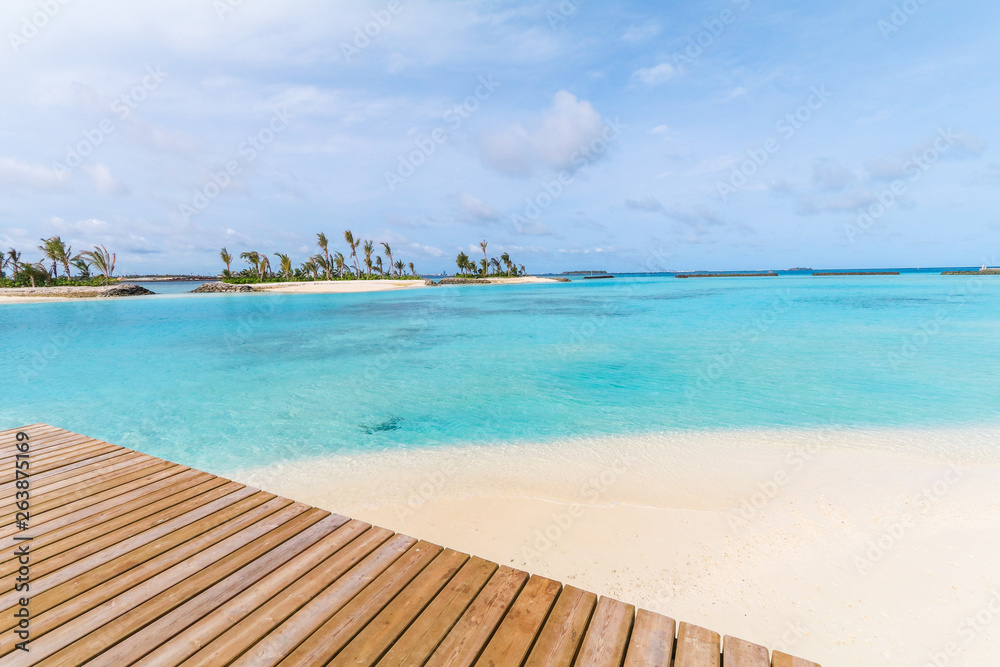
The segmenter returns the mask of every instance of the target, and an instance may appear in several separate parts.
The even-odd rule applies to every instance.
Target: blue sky
[[[744,0],[708,2],[441,2],[426,0],[330,3],[307,0],[173,0],[168,3],[123,3],[117,0],[4,0],[0,15],[0,244],[20,248],[30,260],[40,237],[58,233],[79,251],[99,242],[118,252],[121,272],[216,272],[219,248],[289,253],[298,264],[315,251],[315,231],[340,240],[343,229],[392,244],[394,254],[426,273],[454,270],[454,256],[485,238],[534,272],[580,269],[662,270],[998,264],[1000,164],[998,126],[1000,5],[994,2],[825,0],[809,3]]]

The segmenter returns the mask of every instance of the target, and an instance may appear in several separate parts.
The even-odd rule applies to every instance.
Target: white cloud
[[[649,21],[642,24],[630,27],[621,37],[623,41],[634,43],[644,41],[657,35],[660,33],[660,25],[655,21]]]
[[[464,192],[458,199],[458,217],[463,221],[472,223],[493,222],[499,219],[499,215],[494,208],[472,195]]]
[[[124,194],[128,191],[123,184],[115,177],[107,166],[101,163],[90,166],[85,166],[83,169],[91,179],[98,192],[102,195],[117,195]]]
[[[0,183],[4,183],[38,189],[47,189],[56,188],[61,185],[61,180],[53,169],[39,165],[32,164],[8,157],[0,157]]]
[[[640,82],[648,86],[655,86],[663,83],[674,77],[678,71],[669,63],[662,63],[650,68],[640,68],[633,73],[631,78]]]
[[[605,128],[604,120],[588,101],[581,100],[571,93],[561,89],[554,97],[551,107],[527,126],[517,123],[483,137],[480,146],[484,161],[499,172],[509,175],[526,175],[543,166],[555,169],[565,169],[571,165],[575,156],[603,133]]]

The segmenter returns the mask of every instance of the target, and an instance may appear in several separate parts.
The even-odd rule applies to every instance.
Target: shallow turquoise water
[[[325,452],[479,442],[555,440],[559,437],[686,430],[799,426],[959,426],[1000,424],[1000,278],[909,274],[891,277],[703,279],[631,278],[552,285],[436,288],[403,292],[344,295],[210,295],[0,306],[4,387],[0,429],[42,421],[214,472]]]

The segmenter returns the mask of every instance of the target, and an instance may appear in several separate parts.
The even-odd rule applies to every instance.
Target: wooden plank
[[[279,593],[284,598],[294,584],[323,562],[349,545],[356,544],[357,539],[371,529],[370,525],[353,519],[345,525],[302,552],[251,586],[206,614],[193,618],[191,604],[200,605],[200,598],[212,593],[206,591],[193,600],[153,623],[87,665],[94,667],[105,663],[111,665],[123,664],[126,657],[131,660],[141,658],[135,665],[155,665],[159,666],[178,665]],[[193,613],[201,613],[201,606]]]
[[[143,457],[138,459],[131,459],[120,465],[104,465],[81,469],[83,473],[79,474],[72,480],[67,479],[61,484],[49,486],[40,485],[37,480],[32,480],[31,488],[34,512],[40,513],[50,506],[59,506],[81,497],[78,492],[90,490],[93,494],[112,486],[96,487],[116,480],[131,481],[136,473],[142,470],[153,471],[159,467],[175,465],[149,457]],[[13,510],[14,495],[15,489],[11,489],[11,494],[0,508],[0,512],[7,513]],[[119,462],[124,457],[117,457],[112,461]]]
[[[274,665],[281,661],[293,649],[320,627],[359,593],[413,547],[416,542],[413,538],[397,535],[384,543],[357,565],[316,596],[314,589],[309,592],[315,596],[263,637],[231,664],[236,665]],[[200,661],[191,664],[206,664]]]
[[[139,464],[153,458],[137,453],[125,453],[109,459],[96,462],[89,462],[87,466],[49,476],[48,478],[32,478],[31,483],[31,490],[33,495],[48,494],[76,483],[97,477]],[[0,492],[0,503],[4,504],[15,501],[16,486],[12,485],[6,492]]]
[[[718,633],[682,621],[679,625],[676,649],[675,667],[719,667],[721,659],[721,639]]]
[[[36,454],[40,459],[43,455],[48,456],[54,455],[64,455],[74,453],[83,448],[89,448],[95,445],[110,445],[86,436],[67,432],[66,434],[44,441],[40,441],[29,434],[29,441],[23,441],[29,444],[29,453],[34,459]],[[6,463],[16,460],[17,455],[26,453],[17,448],[17,441],[12,439],[0,462]]]
[[[121,507],[102,512],[55,531],[51,531],[32,540],[33,564],[40,563],[51,557],[64,554],[79,547],[87,547],[84,551],[74,551],[78,555],[88,550],[100,550],[96,546],[103,540],[109,540],[121,535],[128,537],[182,513],[181,507],[186,507],[191,500],[225,487],[235,490],[235,483],[203,473],[191,472],[190,476],[182,474],[173,478],[176,482],[172,485],[149,493],[148,504],[126,503]],[[6,571],[8,559],[4,559],[0,571]]]
[[[51,454],[43,454],[36,458],[32,456],[30,470],[33,475],[40,475],[70,465],[82,462],[99,455],[107,453],[121,453],[118,447],[104,443],[80,445],[78,450],[70,453],[62,452],[55,452]],[[12,471],[0,473],[0,485],[16,482],[16,474]]]
[[[23,457],[26,453],[30,455],[29,462],[38,459],[43,460],[45,456],[52,460],[52,455],[65,455],[85,449],[93,448],[94,444],[109,445],[96,440],[76,434],[69,434],[57,440],[41,444],[33,438],[28,441],[30,451],[26,452],[20,451],[13,442],[7,451],[0,458],[0,465],[7,466],[18,460],[19,456]]]
[[[491,637],[512,603],[528,580],[528,574],[505,566],[501,566],[427,661],[426,667],[463,667],[472,665]]]
[[[635,621],[625,659],[624,667],[670,667],[673,657],[675,638],[675,621],[668,617],[645,610],[637,610]]]
[[[52,657],[35,663],[48,666],[81,664],[73,655],[89,655],[87,651],[95,646],[86,636],[104,626],[121,630],[122,624],[109,624],[120,616],[135,610],[147,601],[184,580],[199,574],[210,576],[214,568],[207,567],[233,554],[287,523],[305,521],[301,516],[311,508],[293,503],[282,509],[168,568],[113,597],[98,590],[103,598],[96,607],[86,607],[74,599],[38,617],[49,623],[40,630],[31,654],[34,660]],[[97,649],[106,645],[101,641]]]
[[[75,522],[62,522],[61,527],[47,529],[33,537],[32,551],[38,555],[46,547],[48,553],[59,553],[53,550],[53,546],[68,539],[85,531],[92,530],[101,525],[126,516],[133,516],[136,511],[154,511],[146,508],[160,507],[165,499],[217,479],[216,486],[227,482],[208,474],[189,469],[168,478],[164,482],[151,484],[145,488],[146,493],[133,494],[130,499],[111,506],[101,511],[90,513]],[[13,554],[0,554],[0,564],[6,563],[14,558]]]
[[[336,664],[341,665],[359,664],[370,665],[380,659],[435,597],[451,580],[468,560],[470,556],[446,548],[376,616],[336,656]]]
[[[147,506],[112,521],[105,522],[73,535],[52,545],[44,545],[36,551],[32,544],[32,577],[38,579],[132,537],[199,506],[206,504],[238,489],[237,484],[216,478],[154,504],[152,510]],[[12,586],[17,574],[16,569],[17,561],[12,561],[3,566],[4,572],[12,571],[0,580],[0,590],[6,590],[8,585]],[[139,512],[147,512],[152,516],[142,516]]]
[[[41,632],[44,628],[58,625],[57,619],[48,622],[44,613],[70,599],[79,607],[88,604],[93,606],[118,593],[129,588],[206,547],[212,545],[257,520],[290,505],[291,501],[243,488],[154,529],[73,564],[32,583],[33,632]],[[0,612],[0,630],[11,629],[16,596],[5,596],[6,609]],[[0,656],[3,652],[3,637],[0,637]]]
[[[497,570],[497,564],[473,556],[393,645],[379,663],[379,667],[403,667],[422,664],[426,661]]]
[[[102,462],[109,464],[114,461],[129,454],[126,450],[113,450],[104,454],[90,458],[68,466],[44,473],[32,473],[32,484],[43,484],[51,481],[69,478],[83,470],[98,468]],[[7,493],[8,497],[17,490],[14,481],[0,487],[0,492]]]
[[[726,635],[723,639],[723,667],[770,667],[770,659],[769,652],[766,648],[741,639]]]
[[[344,524],[348,519],[314,508],[309,508],[259,537],[222,557],[209,559],[201,553],[194,560],[203,559],[203,565],[196,570],[193,564],[186,568],[186,576],[181,577],[168,570],[159,576],[174,582],[172,586],[152,595],[140,604],[117,616],[112,624],[102,624],[41,664],[51,667],[72,667],[90,660],[109,646],[115,645],[133,633],[181,606],[204,591],[211,591],[202,601],[214,607],[224,602],[287,560],[297,551],[312,545]],[[101,617],[107,616],[109,604],[92,612]],[[151,586],[156,578],[144,584]],[[159,581],[153,590],[162,587]],[[219,545],[219,554],[225,553]],[[51,642],[51,635],[44,641]]]
[[[254,645],[280,625],[285,633],[298,633],[302,639],[311,631],[308,626],[314,622],[316,627],[323,621],[310,619],[305,614],[297,615],[291,626],[285,627],[288,619],[310,603],[317,614],[332,613],[412,545],[416,541],[406,536],[393,536],[392,532],[382,528],[374,527],[326,561],[249,613],[255,600],[234,600],[234,604],[224,608],[227,615],[231,614],[235,623],[183,663],[187,667],[227,664],[245,652],[252,655],[261,653],[262,648]],[[299,640],[293,638],[288,641],[293,647]],[[284,657],[279,653],[272,660],[276,661]]]
[[[772,667],[820,667],[819,663],[817,663],[795,657],[779,651],[774,651],[772,658]]]
[[[287,654],[279,664],[285,667],[303,667],[325,663],[338,653],[356,635],[397,595],[442,552],[442,548],[421,540],[413,546],[305,640]],[[245,663],[240,659],[234,665],[259,664],[255,659]]]
[[[146,478],[150,475],[166,469],[184,468],[167,462],[154,460],[150,462],[142,462],[133,469],[114,473],[95,480],[84,481],[53,494],[35,498],[32,504],[32,516],[43,517],[49,509],[57,508],[62,509],[78,501],[91,501],[96,497],[106,498],[144,486]],[[8,520],[13,521],[15,509],[8,514],[0,514],[0,522],[5,526]]]
[[[565,586],[559,596],[528,657],[525,667],[545,667],[549,665],[572,665],[582,641],[597,601],[597,595],[571,586]]]
[[[132,483],[129,489],[111,489],[90,497],[85,497],[66,505],[51,509],[40,516],[32,515],[31,530],[34,535],[39,535],[74,522],[84,517],[99,513],[118,504],[143,497],[156,483],[191,469],[181,466],[168,467]],[[14,525],[0,527],[0,538],[15,534],[18,530]]]
[[[608,597],[602,597],[597,605],[583,641],[576,665],[583,667],[596,667],[606,665],[619,665],[623,662],[635,615],[635,607]]]
[[[522,663],[528,654],[562,587],[559,582],[535,575],[530,577],[475,664],[487,667]]]

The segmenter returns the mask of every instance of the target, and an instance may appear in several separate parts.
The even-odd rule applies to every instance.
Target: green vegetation
[[[324,233],[317,234],[317,242],[320,252],[308,258],[296,268],[289,255],[282,253],[272,253],[279,261],[277,270],[273,270],[266,254],[255,251],[240,252],[239,258],[247,264],[247,268],[234,273],[232,269],[233,257],[225,247],[221,249],[220,256],[226,268],[221,273],[224,283],[242,284],[331,280],[419,279],[413,264],[394,259],[390,244],[383,242],[379,244],[387,260],[375,253],[376,243],[372,240],[356,239],[351,231],[344,231],[344,239],[349,249],[350,262],[342,252],[330,253],[330,241]],[[359,247],[363,256],[363,266],[358,254]]]
[[[21,252],[11,247],[6,253],[0,253],[0,287],[77,286],[103,286],[113,283],[116,255],[108,251],[103,245],[94,247],[92,251],[84,251],[74,255],[71,247],[58,236],[41,239],[42,245],[38,246],[43,258],[36,262],[23,262]],[[73,277],[71,267],[77,269],[78,275]],[[62,276],[58,275],[60,267],[63,272]]]
[[[478,243],[483,253],[483,258],[477,263],[469,258],[465,252],[460,252],[456,259],[456,264],[459,270],[455,277],[475,278],[498,277],[518,277],[526,275],[525,267],[513,262],[508,253],[504,252],[499,258],[489,258],[487,251],[488,242],[484,240]]]

